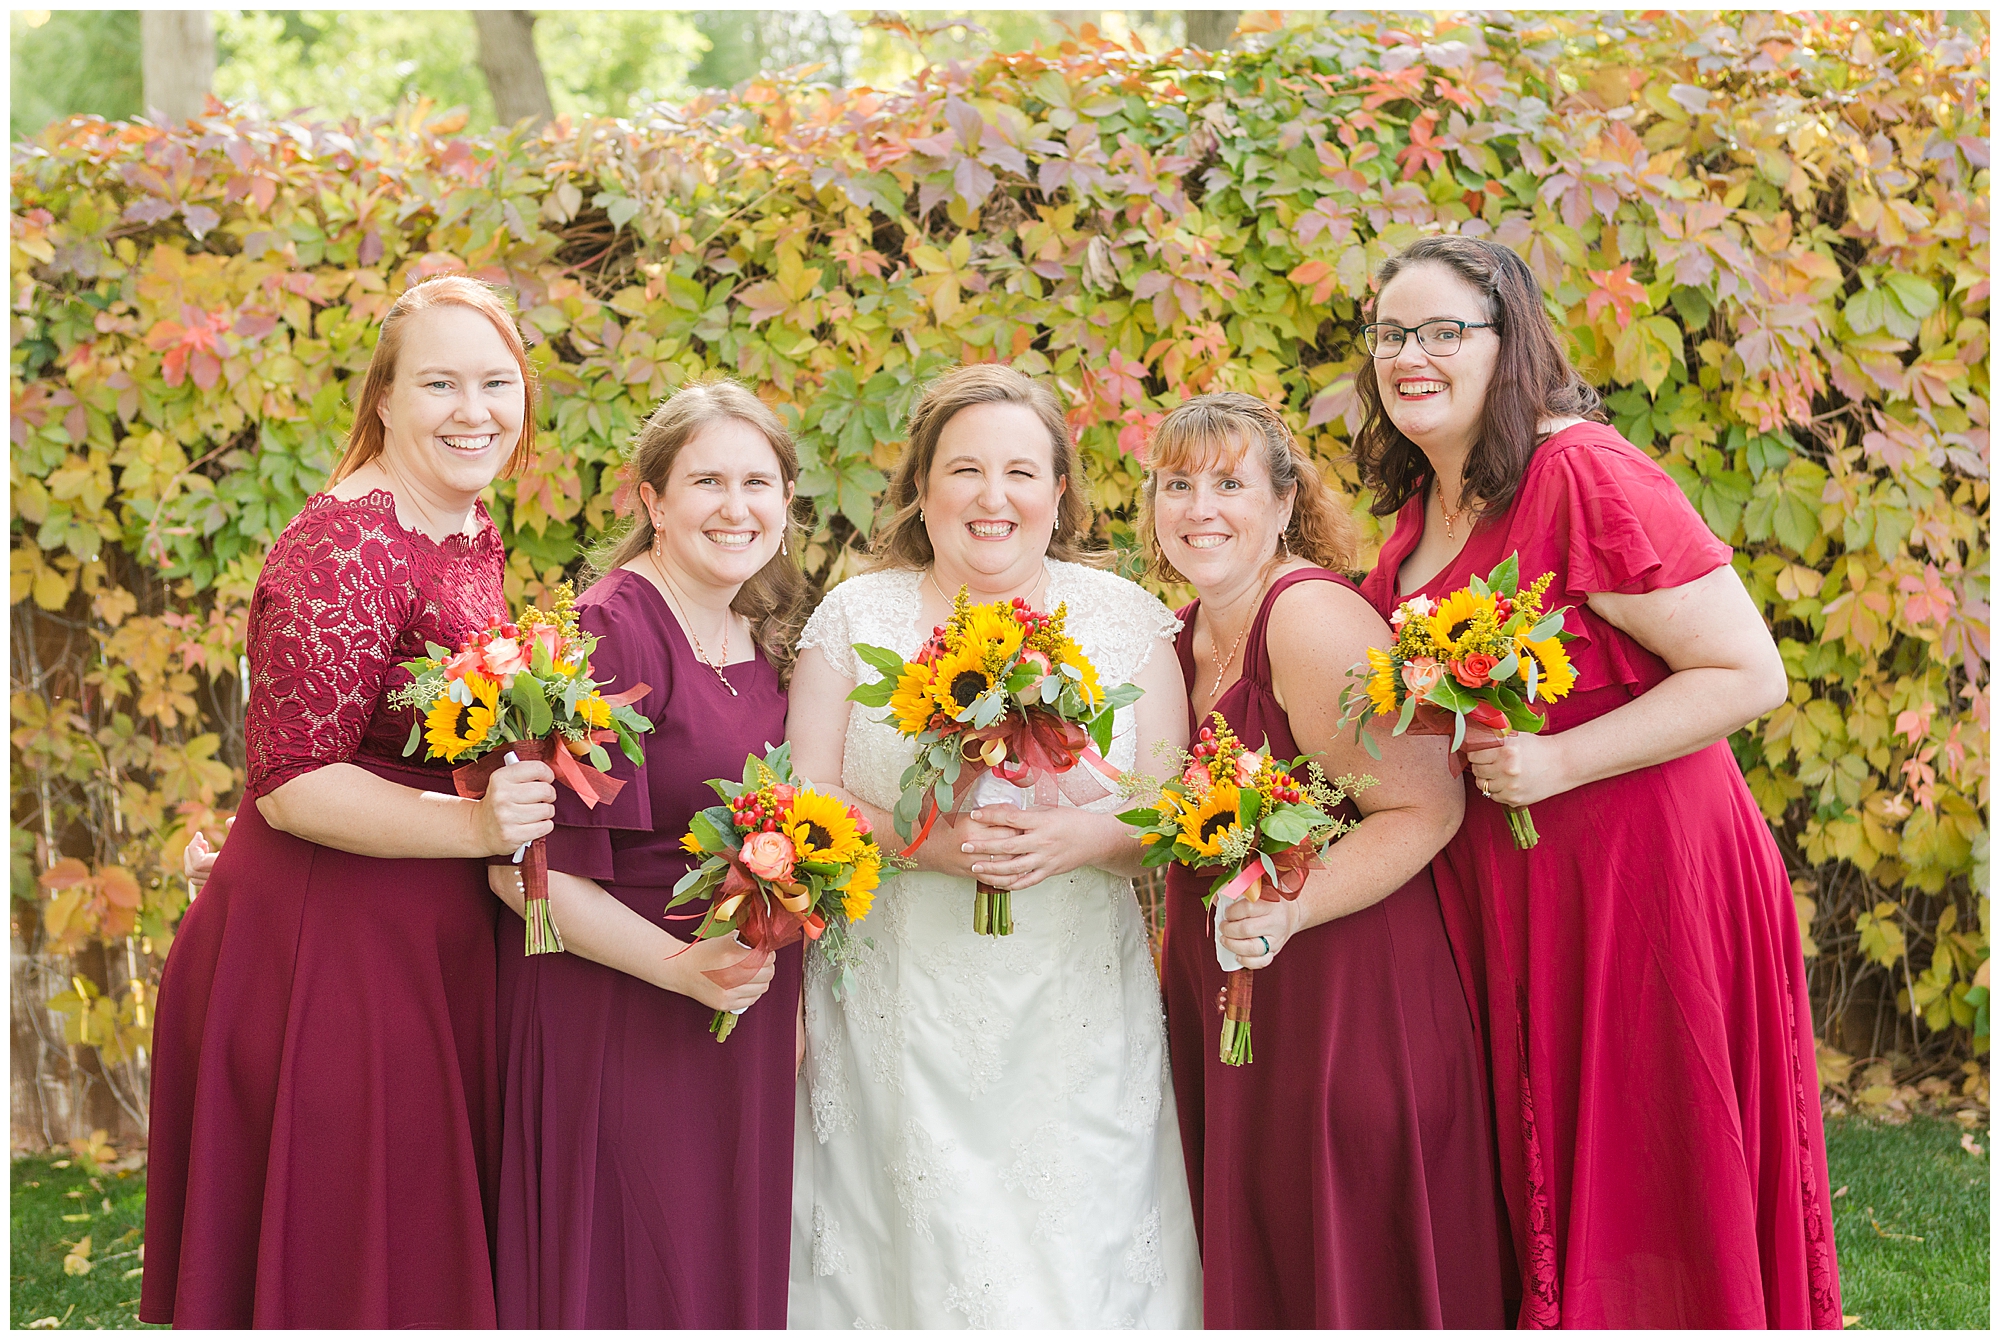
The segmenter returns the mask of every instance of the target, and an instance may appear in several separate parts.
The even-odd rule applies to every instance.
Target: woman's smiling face
[[[1477,441],[1500,348],[1500,334],[1492,329],[1466,329],[1459,349],[1442,359],[1425,351],[1414,334],[1407,335],[1396,357],[1375,360],[1374,369],[1384,408],[1397,429],[1422,450],[1468,450]],[[1482,292],[1441,262],[1418,263],[1396,275],[1380,292],[1373,320],[1413,330],[1425,322],[1443,318],[1475,324],[1494,320]]]
[[[923,498],[925,527],[945,580],[987,579],[974,584],[993,590],[1020,580],[1041,563],[1055,529],[1059,500],[1068,481],[1055,477],[1049,431],[1035,411],[1024,404],[1006,401],[971,405],[953,415],[940,431]]]

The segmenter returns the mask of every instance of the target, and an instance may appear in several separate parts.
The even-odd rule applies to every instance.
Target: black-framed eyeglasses
[[[1458,352],[1467,329],[1497,328],[1497,323],[1478,323],[1441,318],[1424,322],[1416,327],[1406,327],[1393,323],[1371,323],[1362,328],[1362,338],[1365,350],[1374,358],[1392,358],[1403,350],[1407,335],[1414,333],[1421,348],[1431,356],[1444,357]]]

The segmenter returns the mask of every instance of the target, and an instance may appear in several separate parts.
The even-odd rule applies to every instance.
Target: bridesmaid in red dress
[[[481,860],[551,830],[553,775],[541,762],[503,767],[482,802],[457,798],[447,765],[423,766],[402,757],[413,716],[384,702],[428,641],[453,646],[504,613],[501,540],[478,498],[502,467],[515,468],[532,450],[531,374],[516,326],[490,289],[463,277],[443,277],[408,289],[383,320],[344,459],[270,551],[248,617],[247,782],[236,825],[181,925],[163,974],[155,1032],[142,1320],[193,1328],[493,1326],[488,1211],[498,1167],[500,1109],[494,1019],[493,904]]]
[[[1385,266],[1360,387],[1370,413],[1355,450],[1380,514],[1396,514],[1396,526],[1363,590],[1385,616],[1407,597],[1439,598],[1517,552],[1524,580],[1553,571],[1550,606],[1570,604],[1575,690],[1550,706],[1547,733],[1473,740],[1464,825],[1434,866],[1447,923],[1470,988],[1491,1065],[1502,1178],[1525,1289],[1519,1321],[1524,1327],[1841,1327],[1811,1020],[1796,916],[1784,863],[1724,738],[1785,699],[1785,673],[1769,633],[1718,542],[1664,471],[1598,420],[1597,398],[1564,359],[1531,271],[1509,249],[1471,238],[1423,240]],[[1516,851],[1502,807],[1532,805],[1540,845]]]
[[[522,922],[501,917],[499,948],[505,1119],[496,1264],[499,1325],[508,1328],[785,1328],[787,1313],[794,1111],[803,945],[793,944],[728,989],[703,974],[737,966],[747,955],[733,940],[687,941],[706,904],[665,912],[672,888],[691,862],[679,844],[694,812],[720,802],[705,779],[742,777],[746,756],[784,742],[790,653],[805,595],[787,519],[799,466],[784,425],[744,387],[722,380],[683,387],[640,430],[631,461],[643,512],[601,563],[602,576],[577,601],[583,629],[601,636],[592,665],[615,685],[651,687],[634,707],[654,723],[640,768],[614,754],[614,774],[629,783],[612,803],[590,810],[565,789],[549,845],[551,908],[567,952],[525,956]],[[517,867],[493,866],[493,888],[519,913],[522,893]],[[746,1010],[724,1044],[709,1036],[715,1009]]]
[[[1463,987],[1455,969],[1427,863],[1458,825],[1464,803],[1435,738],[1385,739],[1378,763],[1339,724],[1337,667],[1354,663],[1390,633],[1352,583],[1328,569],[1353,562],[1353,525],[1277,414],[1248,394],[1201,395],[1166,416],[1149,447],[1142,530],[1157,572],[1192,582],[1201,598],[1185,610],[1177,647],[1190,698],[1191,733],[1218,710],[1243,742],[1285,759],[1314,754],[1330,776],[1365,772],[1380,780],[1343,809],[1358,826],[1336,844],[1295,901],[1234,902],[1222,915],[1222,944],[1255,972],[1255,1062],[1235,1068],[1218,1060],[1222,974],[1202,896],[1211,879],[1178,865],[1169,866],[1163,975],[1173,1079],[1202,1254],[1205,1324],[1212,1328],[1491,1328],[1503,1325],[1507,1261],[1482,1068]]]

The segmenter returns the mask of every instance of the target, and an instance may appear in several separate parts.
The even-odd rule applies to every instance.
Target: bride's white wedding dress
[[[819,955],[808,953],[805,1003],[807,1055],[797,1130],[789,1324],[795,1328],[1014,1328],[1199,1327],[1201,1320],[1200,1268],[1167,1065],[1160,989],[1130,880],[1088,867],[1013,894],[1011,937],[974,935],[972,880],[916,871],[886,879],[858,933],[852,988],[838,1001]],[[1050,561],[1048,607],[1068,603],[1067,627],[1108,686],[1130,681],[1150,656],[1172,656],[1176,622],[1159,601],[1132,583],[1086,566]],[[850,650],[857,640],[913,656],[931,629],[918,626],[920,573],[893,569],[840,584],[815,612],[801,640],[858,683],[877,678]],[[915,750],[874,708],[851,708],[841,786],[888,811]],[[1131,709],[1119,712],[1109,763],[1123,770],[1138,764]],[[1123,806],[1114,794],[1090,805],[1114,813]]]

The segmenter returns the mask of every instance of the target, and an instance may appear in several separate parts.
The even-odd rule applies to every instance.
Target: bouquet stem
[[[538,837],[529,844],[523,857],[524,917],[526,924],[525,954],[530,955],[565,952],[562,938],[554,920],[548,893],[546,840]]]
[[[1530,849],[1537,845],[1539,837],[1528,807],[1515,808],[1507,807],[1506,812],[1510,829],[1517,849],[1522,850]]]
[[[1221,1004],[1223,1017],[1220,1036],[1219,1058],[1224,1065],[1238,1066],[1250,1064],[1253,1059],[1251,1036],[1251,1009],[1254,971],[1247,969],[1226,972]]]
[[[976,886],[973,920],[974,934],[998,936],[1012,935],[1011,892],[979,881]]]
[[[724,1042],[730,1036],[740,1016],[731,1012],[718,1009],[713,1014],[709,1030],[718,1043]]]

